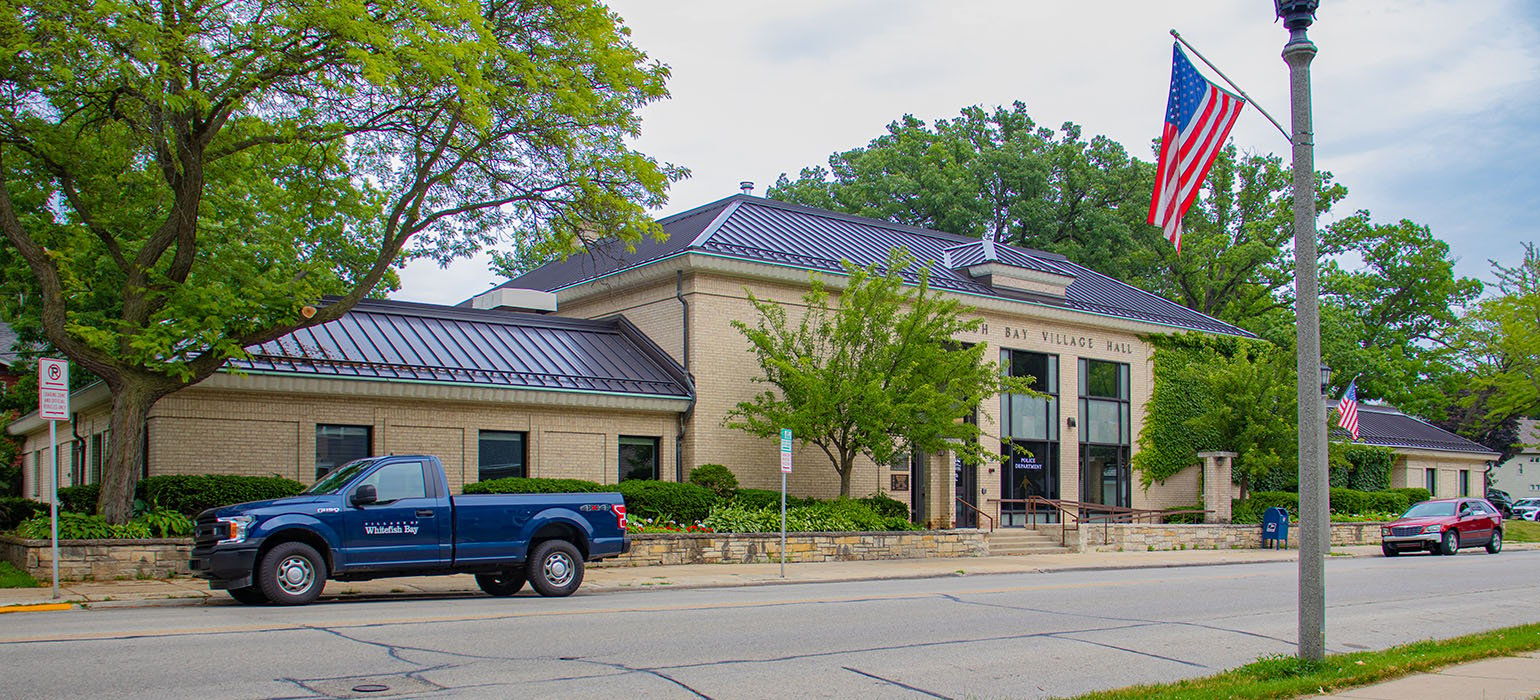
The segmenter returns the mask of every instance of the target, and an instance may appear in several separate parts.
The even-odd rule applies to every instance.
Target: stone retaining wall
[[[1182,549],[1234,549],[1257,548],[1261,547],[1261,526],[1256,524],[1087,524],[1080,529],[1078,551],[1152,551]],[[1332,546],[1375,545],[1380,543],[1379,523],[1332,523],[1331,528],[1331,542]],[[1297,548],[1299,533],[1297,523],[1289,528],[1287,544],[1288,548]],[[1069,539],[1074,540],[1075,532],[1070,530]]]
[[[187,537],[161,539],[126,539],[61,540],[59,547],[59,572],[61,580],[111,580],[141,578],[161,578],[190,575],[188,564],[192,543]],[[9,535],[0,535],[0,558],[27,572],[39,580],[52,580],[52,549],[50,540],[25,539]]]
[[[786,543],[786,562],[853,561],[918,558],[979,557],[988,553],[983,532],[968,530],[938,530],[913,532],[816,533],[788,533]],[[633,534],[631,551],[626,555],[601,562],[599,566],[640,566],[686,564],[780,562],[780,533],[727,534],[723,533]]]

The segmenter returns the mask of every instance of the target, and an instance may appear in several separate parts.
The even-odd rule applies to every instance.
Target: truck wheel
[[[527,576],[532,586],[539,595],[549,597],[565,597],[576,591],[580,586],[584,572],[582,559],[576,547],[564,540],[547,540],[535,547],[533,556],[528,559]]]
[[[251,587],[235,588],[226,590],[231,598],[241,603],[249,605],[259,605],[269,603],[268,599],[256,586]]]
[[[258,571],[258,584],[262,593],[272,602],[281,605],[303,605],[314,601],[320,594],[324,586],[326,575],[324,560],[314,548],[301,542],[286,542],[273,547],[262,559]]]
[[[513,596],[522,589],[526,581],[526,576],[524,570],[507,570],[493,574],[478,574],[475,578],[478,585],[482,590],[490,595],[500,597]]]

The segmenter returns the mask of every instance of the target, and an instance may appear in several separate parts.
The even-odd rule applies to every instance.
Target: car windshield
[[[1451,502],[1423,502],[1414,505],[1400,517],[1405,518],[1432,517],[1437,516],[1450,516],[1455,514],[1455,504]]]
[[[357,474],[372,465],[375,459],[371,458],[366,458],[353,461],[332,470],[303,493],[326,495],[336,493]]]

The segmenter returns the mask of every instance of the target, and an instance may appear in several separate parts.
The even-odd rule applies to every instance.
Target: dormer
[[[948,267],[962,272],[975,281],[988,285],[997,291],[1010,291],[1061,299],[1065,298],[1067,288],[1076,278],[1063,269],[1011,247],[999,244],[992,240],[986,239],[943,249],[943,263]]]

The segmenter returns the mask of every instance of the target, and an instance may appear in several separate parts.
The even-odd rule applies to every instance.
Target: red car
[[[1425,501],[1415,504],[1397,520],[1381,528],[1383,554],[1390,558],[1406,551],[1428,551],[1434,554],[1454,555],[1462,547],[1485,546],[1488,553],[1495,554],[1502,550],[1502,516],[1488,501],[1478,498],[1451,498]]]

